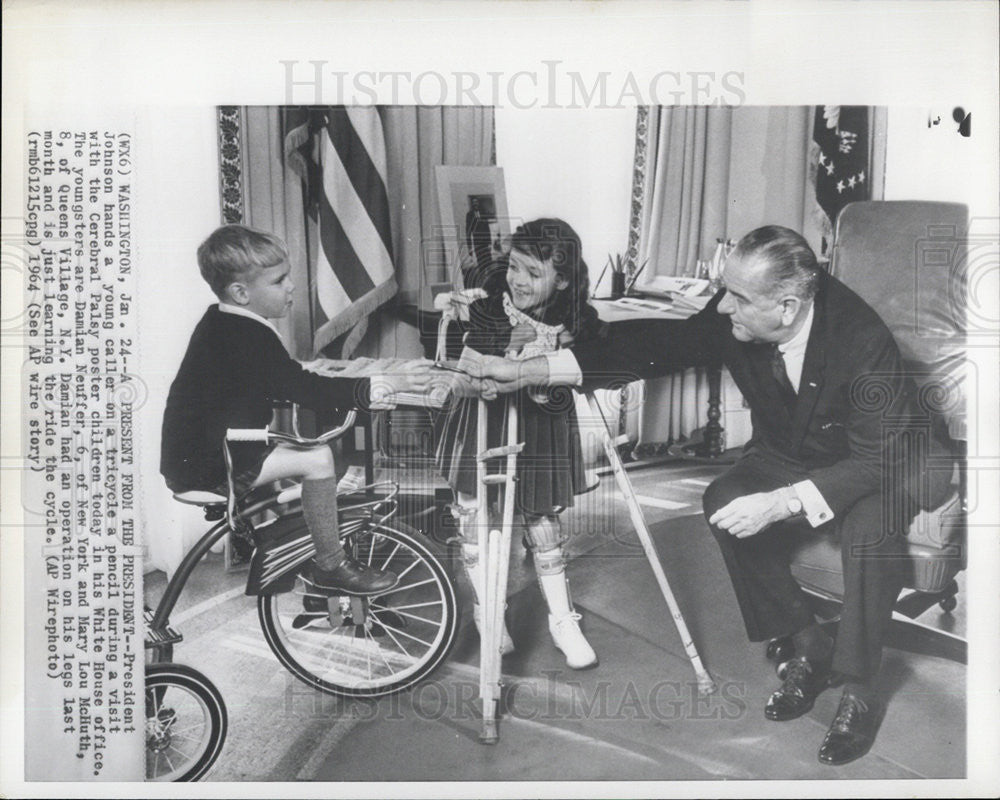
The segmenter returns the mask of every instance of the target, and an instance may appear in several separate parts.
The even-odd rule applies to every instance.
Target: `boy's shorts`
[[[245,456],[240,458],[243,468],[233,476],[233,484],[236,497],[241,498],[250,492],[260,474],[264,462],[277,446],[277,443],[272,443],[262,447],[258,446],[254,448],[255,452],[248,460]],[[167,480],[167,486],[175,494],[191,491],[206,491],[228,497],[228,481],[224,479],[219,483],[213,486],[183,486],[173,481]]]

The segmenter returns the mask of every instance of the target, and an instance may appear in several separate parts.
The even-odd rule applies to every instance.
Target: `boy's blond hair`
[[[263,269],[276,266],[288,258],[287,250],[281,239],[273,235],[238,224],[230,224],[217,228],[197,249],[197,262],[202,276],[217,296],[221,295],[226,286],[244,277],[255,268]]]

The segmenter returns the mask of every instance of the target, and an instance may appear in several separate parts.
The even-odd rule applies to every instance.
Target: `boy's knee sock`
[[[316,549],[315,561],[321,569],[328,570],[336,568],[347,558],[340,541],[337,511],[337,480],[334,476],[328,478],[304,480],[302,484],[302,505],[303,515]]]

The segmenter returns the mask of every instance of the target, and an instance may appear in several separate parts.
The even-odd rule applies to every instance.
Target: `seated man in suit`
[[[784,682],[765,704],[765,716],[774,721],[792,720],[810,711],[817,696],[837,679],[847,682],[838,711],[818,753],[823,764],[844,764],[866,754],[873,742],[885,708],[873,683],[879,669],[883,637],[901,587],[905,532],[918,507],[901,477],[921,474],[912,464],[904,468],[899,425],[914,405],[915,386],[904,374],[898,347],[884,323],[859,296],[820,269],[808,243],[793,230],[769,225],[745,235],[727,261],[723,288],[701,312],[686,320],[636,320],[608,327],[597,341],[572,350],[584,378],[650,378],[684,366],[725,364],[751,408],[753,435],[738,463],[709,486],[703,500],[705,515],[724,557],[751,641],[793,635],[797,657],[790,662]],[[845,587],[843,612],[835,642],[816,623],[803,592],[791,575],[788,546],[802,525],[821,529],[841,539]],[[485,367],[503,390],[553,379],[554,360],[519,362],[519,370],[498,360]],[[581,379],[571,367],[561,383]]]

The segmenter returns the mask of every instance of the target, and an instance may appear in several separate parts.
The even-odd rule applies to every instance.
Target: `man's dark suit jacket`
[[[914,383],[905,376],[899,350],[887,326],[861,298],[832,276],[822,272],[794,414],[787,411],[770,368],[768,344],[744,343],[734,338],[729,317],[716,311],[724,293],[718,293],[702,311],[687,320],[639,320],[616,323],[603,330],[597,341],[573,349],[587,384],[610,379],[658,377],[684,366],[726,366],[751,409],[753,434],[745,450],[778,459],[805,472],[802,479],[811,479],[837,516],[865,496],[884,489],[883,477],[912,471],[912,460],[907,470],[897,470],[902,460],[913,457],[898,434],[917,420]]]

